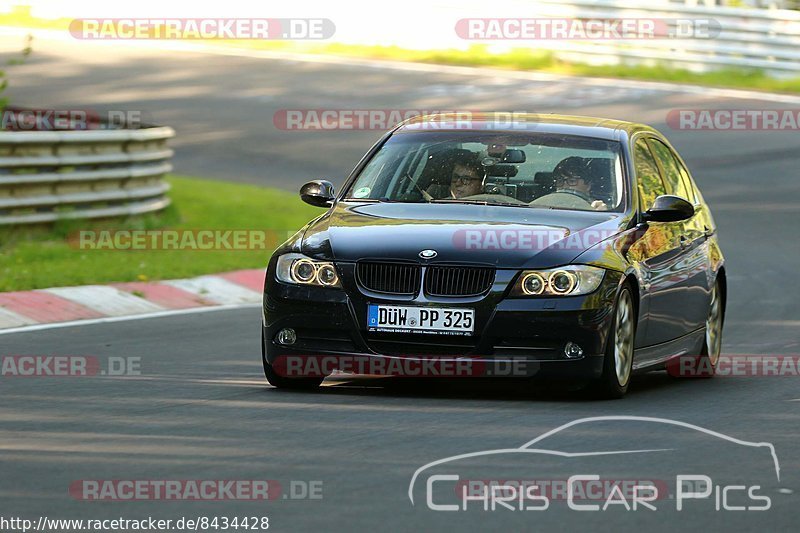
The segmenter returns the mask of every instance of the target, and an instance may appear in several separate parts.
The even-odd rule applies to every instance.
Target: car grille
[[[359,283],[364,287],[372,291],[384,293],[408,295],[416,295],[420,282],[420,265],[389,263],[361,262],[357,264],[356,272]]]
[[[425,293],[434,296],[472,296],[481,294],[489,290],[494,280],[495,272],[493,268],[451,266],[431,266],[426,270],[425,281]]]
[[[441,266],[433,265],[426,268],[424,287],[426,294],[433,296],[455,297],[472,296],[483,294],[490,289],[494,280],[495,272],[494,268],[461,266]],[[417,293],[420,283],[421,269],[419,265],[397,263],[359,262],[356,271],[358,282],[368,290],[382,293],[402,295],[413,295]]]

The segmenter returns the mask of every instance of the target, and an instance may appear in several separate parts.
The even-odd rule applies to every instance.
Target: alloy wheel
[[[711,299],[708,317],[706,323],[706,345],[708,352],[708,357],[712,366],[716,366],[721,352],[721,343],[722,337],[721,333],[722,325],[722,307],[719,294],[718,283],[715,284],[711,292]]]
[[[614,354],[615,369],[618,383],[623,387],[628,383],[631,375],[634,340],[634,316],[632,300],[630,294],[627,290],[623,290],[620,296],[617,307],[615,323]]]

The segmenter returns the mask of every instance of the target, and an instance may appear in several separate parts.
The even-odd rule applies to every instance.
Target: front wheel
[[[699,367],[706,370],[703,372],[698,372],[698,376],[710,378],[715,375],[721,352],[724,309],[718,280],[716,280],[711,292],[709,310],[705,325],[705,335],[703,347],[700,356]]]
[[[637,318],[632,296],[628,286],[624,286],[618,296],[614,312],[614,316],[604,358],[603,371],[602,377],[594,383],[593,390],[599,397],[607,399],[618,399],[623,397],[627,392],[632,373],[635,334]]]

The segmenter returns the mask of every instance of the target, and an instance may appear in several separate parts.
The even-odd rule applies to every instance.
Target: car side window
[[[644,138],[641,138],[635,142],[633,156],[638,185],[640,209],[643,212],[650,208],[658,196],[666,194],[665,186],[662,180],[655,160]]]
[[[681,173],[678,163],[669,147],[657,139],[649,139],[649,141],[652,151],[660,163],[664,172],[663,177],[666,188],[667,194],[678,196],[692,203],[694,202],[694,197],[687,185]]]
[[[691,194],[690,201],[696,205],[702,204],[702,198],[697,187],[688,171],[684,165],[678,160],[679,169],[682,176]]]

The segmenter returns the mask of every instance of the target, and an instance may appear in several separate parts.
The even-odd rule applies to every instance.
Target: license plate
[[[397,306],[370,304],[368,308],[367,325],[369,331],[431,333],[453,335],[471,335],[474,330],[474,310],[463,308],[419,307]]]

